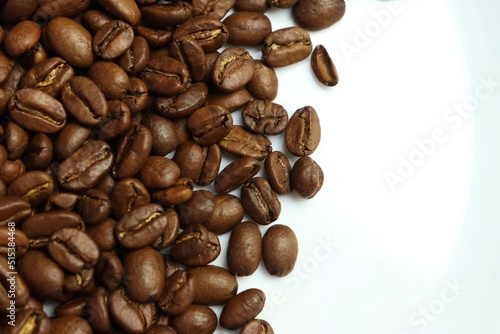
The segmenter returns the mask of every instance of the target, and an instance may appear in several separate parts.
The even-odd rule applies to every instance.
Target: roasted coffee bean
[[[196,110],[203,106],[208,96],[208,86],[204,83],[196,83],[189,86],[182,92],[179,95],[171,97],[156,97],[155,104],[156,110],[160,115],[171,118],[179,118],[188,116]]]
[[[78,202],[81,197],[79,194],[64,192],[59,192],[51,195],[47,201],[44,210],[46,211],[63,210],[72,211],[76,206]]]
[[[246,213],[257,223],[263,225],[267,225],[277,220],[281,212],[281,204],[275,192],[271,188],[267,180],[261,177],[256,177],[244,184],[241,190],[241,200]]]
[[[107,11],[117,17],[125,21],[133,26],[137,25],[141,19],[141,13],[137,4],[134,0],[98,0],[98,3]]]
[[[51,324],[50,320],[46,314],[43,310],[37,310],[29,308],[24,308],[16,317],[15,326],[8,326],[4,329],[3,334],[14,334],[31,333],[48,334],[53,333],[51,329]]]
[[[228,42],[238,45],[260,45],[268,34],[272,33],[272,27],[271,22],[267,16],[263,14],[255,12],[239,11],[228,16],[223,22],[226,26],[229,32]]]
[[[146,40],[149,45],[150,49],[157,49],[165,47],[171,42],[172,32],[168,30],[158,29],[153,29],[143,25],[138,25],[135,29],[135,34],[142,37]]]
[[[146,66],[150,56],[150,48],[145,38],[140,36],[135,36],[128,50],[118,59],[118,63],[126,72],[130,74],[135,75],[142,71]]]
[[[119,179],[128,177],[132,177],[138,173],[146,161],[146,159],[150,152],[152,147],[152,136],[150,131],[144,126],[139,125],[135,126],[131,126],[122,136],[116,147],[116,160],[112,171],[115,178]]]
[[[139,179],[133,178],[124,178],[117,182],[110,196],[111,202],[111,209],[113,214],[116,218],[120,218],[134,209],[150,203],[150,195],[147,189]]]
[[[140,79],[136,77],[132,77],[130,81],[129,87],[127,89],[127,93],[125,97],[121,101],[125,103],[129,107],[131,114],[135,115],[139,113],[145,109],[147,105],[149,96],[147,87],[145,83]]]
[[[233,126],[229,134],[221,140],[218,143],[221,148],[240,157],[252,157],[258,160],[262,160],[266,157],[268,153],[272,151],[271,142],[266,136],[259,134],[255,134],[251,133],[240,126]]]
[[[217,91],[212,90],[208,95],[206,102],[207,105],[218,105],[228,109],[229,112],[233,112],[239,110],[247,104],[252,98],[251,94],[249,92],[246,88],[242,88],[230,93],[224,93]]]
[[[57,317],[67,316],[68,315],[85,316],[87,313],[87,297],[76,297],[68,301],[60,304],[55,308],[54,312]]]
[[[132,118],[131,112],[129,107],[123,102],[119,100],[111,100],[107,101],[108,107],[108,113],[107,118],[103,119],[99,125],[99,130],[101,139],[105,140],[109,140],[117,137],[121,135],[130,127]]]
[[[99,248],[100,251],[111,251],[116,247],[117,241],[114,231],[116,226],[116,221],[110,218],[98,224],[87,227],[86,233],[92,238]]]
[[[217,327],[217,317],[214,311],[210,308],[208,306],[192,304],[186,311],[181,314],[174,316],[169,319],[169,323],[172,328],[174,328],[177,334],[187,334],[191,333],[204,334],[213,334]]]
[[[165,268],[163,258],[159,252],[150,246],[132,250],[126,253],[123,259],[124,277],[123,283],[129,297],[136,302],[141,303],[147,303],[157,301],[163,292],[165,280]]]
[[[178,166],[180,169],[180,177],[185,178],[189,178],[195,180],[200,174],[202,170],[204,157],[203,152],[203,148],[197,143],[191,140],[186,141],[178,146],[174,155],[173,160]]]
[[[59,132],[56,140],[54,145],[55,155],[58,160],[64,160],[77,150],[86,140],[89,136],[92,129],[77,122],[69,121],[63,129]]]
[[[260,171],[261,167],[260,163],[257,159],[250,157],[242,157],[228,164],[217,176],[214,184],[215,190],[219,193],[228,193],[242,185],[256,175]]]
[[[109,217],[111,210],[111,203],[110,199],[108,195],[102,191],[97,189],[88,189],[85,193],[80,199],[77,206],[77,211],[80,215],[85,223],[91,225],[100,223],[104,221]]]
[[[28,171],[15,179],[8,185],[7,194],[15,196],[19,196],[29,201],[33,207],[45,202],[54,191],[54,180],[50,175],[42,171]]]
[[[117,324],[124,330],[129,333],[145,333],[152,325],[155,321],[157,317],[155,303],[149,303],[141,304],[133,301],[128,297],[124,290],[117,290],[110,295],[109,302],[109,309],[112,317],[116,324]]]
[[[215,179],[219,171],[222,159],[222,153],[220,148],[216,143],[211,145],[202,147],[203,161],[202,167],[199,175],[195,178],[194,182],[198,185],[205,186],[211,184]]]
[[[21,64],[28,70],[32,68],[36,65],[48,59],[48,55],[46,50],[44,46],[39,42],[37,43],[36,43],[34,47],[21,56]]]
[[[338,83],[339,79],[336,68],[334,64],[327,51],[323,45],[317,45],[314,49],[311,56],[311,65],[313,72],[318,80],[322,83],[327,86],[334,86]]]
[[[69,18],[60,16],[52,18],[47,24],[44,29],[44,35],[47,46],[72,66],[79,68],[87,68],[94,62],[95,58],[92,49],[92,35],[81,25],[77,22]]]
[[[96,55],[97,55],[103,59],[110,60],[119,57],[127,51],[132,44],[134,37],[134,32],[131,26],[125,22],[120,20],[114,20],[104,24],[95,34],[93,40],[93,49]]]
[[[315,151],[319,144],[321,136],[321,130],[320,121],[317,113],[313,107],[307,106],[294,111],[295,112],[290,119],[285,132],[285,142],[288,149],[293,155],[301,157],[310,155]]]
[[[102,252],[99,260],[96,266],[96,274],[101,282],[108,290],[113,291],[117,290],[120,286],[123,276],[123,266],[119,257],[115,253],[111,252]]]
[[[206,54],[215,51],[224,45],[228,38],[228,32],[227,28],[219,19],[207,16],[198,16],[185,22],[176,28],[172,36],[173,41],[179,41],[185,38],[194,38],[200,45]]]
[[[233,8],[237,11],[246,11],[262,13],[266,12],[269,8],[269,6],[266,0],[236,0],[235,4]]]
[[[36,88],[54,97],[57,97],[62,88],[74,77],[74,70],[68,63],[61,58],[57,57],[51,57],[37,64],[25,73],[21,82],[21,86],[24,88]]]
[[[191,266],[198,266],[205,265],[213,261],[220,253],[220,244],[216,235],[208,230],[202,225],[189,225],[184,231],[180,233],[172,249],[171,254],[173,258],[186,265]]]
[[[260,313],[264,306],[265,300],[266,298],[264,292],[258,289],[249,289],[239,293],[230,299],[225,305],[221,313],[219,321],[221,326],[228,329],[235,329],[240,328],[248,321],[254,318]]]
[[[197,110],[189,116],[187,126],[192,135],[193,139],[200,145],[210,145],[215,143],[227,136],[233,127],[233,119],[228,110],[223,107],[216,105],[208,105]]]
[[[6,93],[5,90],[0,87],[0,116],[4,117],[7,112],[8,108],[8,107],[11,97],[11,96]]]
[[[140,7],[141,12],[143,20],[147,25],[153,26],[161,28],[163,27],[176,26],[183,23],[189,19],[192,15],[192,7],[189,3],[181,1],[170,2],[172,3],[162,4],[155,4],[148,6]]]
[[[192,3],[193,7],[193,11],[196,16],[206,16],[213,17],[218,19],[222,19],[228,12],[233,6],[236,0],[218,0],[214,1],[204,0],[193,0]]]
[[[167,208],[166,211],[167,225],[165,229],[163,234],[156,240],[151,244],[154,247],[159,250],[165,249],[169,247],[174,244],[176,240],[179,233],[180,224],[180,220],[178,215],[175,210],[171,208]]]
[[[248,321],[242,328],[240,332],[242,334],[274,334],[274,332],[271,326],[267,321],[260,319],[255,319]]]
[[[10,222],[19,223],[21,222],[32,214],[31,204],[28,200],[19,196],[4,196],[0,198],[0,226],[6,226]]]
[[[97,84],[87,77],[80,76],[76,76],[67,83],[62,90],[61,100],[65,108],[76,120],[85,125],[90,126],[94,126],[100,123],[102,119],[106,118],[108,113],[108,105],[104,93]]]
[[[36,21],[44,21],[53,17],[60,16],[70,17],[74,17],[84,12],[88,7],[91,1],[89,0],[54,0],[50,1],[46,1],[42,2],[40,6],[33,15],[33,19]]]
[[[0,84],[3,84],[9,75],[13,67],[14,63],[3,51],[0,51]]]
[[[244,216],[244,209],[239,198],[230,194],[217,194],[214,199],[215,201],[215,206],[211,217],[203,223],[206,228],[216,234],[221,235],[226,233],[233,229],[237,224],[241,222]]]
[[[89,315],[89,323],[94,330],[101,333],[110,331],[112,327],[111,317],[109,313],[108,298],[108,294],[103,287],[99,287],[90,294],[87,300],[86,305]]]
[[[92,329],[87,320],[83,318],[78,316],[71,315],[69,316],[65,316],[57,318],[51,319],[50,320],[51,333],[61,333],[65,332],[77,334],[91,334],[93,333]]]
[[[26,168],[22,161],[18,159],[14,161],[10,160],[6,160],[3,164],[0,169],[0,175],[5,185],[9,184],[14,180],[25,173],[26,172]]]
[[[220,305],[224,304],[236,294],[238,289],[238,283],[235,276],[222,267],[211,265],[195,267],[187,269],[193,283],[194,291],[193,304],[210,305]]]
[[[191,138],[189,131],[187,128],[187,122],[188,118],[183,118],[175,120],[174,121],[174,125],[176,129],[176,133],[179,145],[183,144]]]
[[[167,225],[167,218],[164,210],[161,205],[152,203],[135,208],[120,218],[116,226],[116,232],[119,242],[124,246],[128,248],[141,248],[153,242],[162,235]]]
[[[45,134],[41,133],[37,133],[30,137],[24,156],[26,167],[29,170],[40,169],[44,169],[50,166],[51,162],[53,161],[54,153],[53,144],[50,138]]]
[[[17,64],[13,66],[13,67],[5,81],[2,83],[1,87],[5,92],[8,95],[12,97],[20,86],[21,80],[25,73],[25,69],[19,65]]]
[[[156,303],[159,308],[169,316],[180,314],[186,311],[192,303],[193,301],[195,291],[194,288],[194,283],[189,274],[183,270],[178,270],[173,273],[164,279],[164,289],[162,294]]]
[[[270,101],[258,100],[252,100],[242,109],[242,116],[244,125],[253,132],[262,134],[275,135],[285,131],[288,121],[288,112],[280,105]]]
[[[142,79],[146,84],[150,91],[160,95],[169,96],[174,96],[179,94],[186,88],[189,81],[189,72],[185,64],[173,58],[166,56],[157,56],[155,57],[150,57],[146,67],[140,74]]]
[[[141,180],[146,187],[150,189],[157,189],[166,188],[173,185],[178,178],[180,174],[180,170],[176,163],[170,159],[162,156],[149,156],[146,161],[139,174]]]
[[[286,155],[279,151],[272,151],[267,157],[265,161],[265,168],[267,179],[272,189],[278,194],[283,195],[290,193],[292,191],[291,174],[291,167],[288,159]]]
[[[7,158],[11,160],[16,160],[20,158],[23,154],[27,148],[29,141],[29,136],[28,132],[14,122],[8,120],[5,125],[4,133],[4,137],[5,147],[7,150],[8,154]]]
[[[254,73],[254,62],[252,56],[245,49],[237,47],[229,47],[223,50],[215,62],[212,71],[212,81],[219,90],[227,93],[236,91],[246,85],[252,77]]]
[[[161,116],[155,113],[144,113],[141,123],[150,130],[152,137],[152,145],[151,152],[160,156],[164,156],[171,152],[175,150],[178,145],[178,141],[176,132],[175,127],[173,123],[170,119]]]
[[[91,266],[85,266],[81,272],[75,273],[66,273],[64,279],[63,286],[63,290],[68,293],[88,294],[96,288],[96,282],[94,278],[94,268]]]
[[[21,275],[15,276],[14,281],[12,278],[12,262],[7,260],[7,254],[4,256],[0,256],[0,304],[2,308],[2,313],[7,311],[12,302],[18,308],[25,306],[28,301],[30,294],[29,289]],[[12,295],[13,290],[15,293],[15,299],[14,299],[6,294]],[[12,255],[8,255],[10,259],[15,251],[15,250],[9,251]],[[17,233],[16,236],[16,243],[17,241]]]
[[[259,266],[262,254],[262,237],[259,227],[253,222],[247,221],[236,225],[232,231],[228,242],[226,259],[229,270],[235,275],[240,276],[248,276],[253,274]]]
[[[95,82],[102,90],[108,100],[121,99],[126,96],[130,81],[126,72],[118,65],[110,61],[96,61],[91,65],[87,74],[89,78]]]
[[[268,4],[272,7],[281,8],[289,8],[294,6],[299,0],[267,0]]]
[[[5,51],[12,57],[17,57],[23,54],[32,49],[39,40],[41,36],[42,29],[36,22],[30,21],[22,21],[13,26],[8,32],[5,37],[4,43]]]
[[[33,14],[36,10],[38,6],[38,2],[35,0],[29,0],[21,2],[14,0],[10,0],[1,2],[5,5],[3,9],[2,17],[6,22],[11,23],[15,23],[31,18]]]
[[[114,157],[110,147],[106,142],[98,140],[89,140],[83,144],[80,148],[62,162],[57,171],[57,177],[60,185],[66,190],[79,192],[84,191],[93,187],[104,177],[106,173],[110,171],[113,163]]]
[[[16,122],[28,130],[46,133],[54,133],[59,131],[66,125],[66,111],[60,102],[51,96],[39,90],[30,88],[25,88],[16,91],[9,105],[9,116]]]
[[[321,0],[301,1],[299,0],[293,7],[292,13],[294,21],[302,28],[310,30],[319,30],[327,28],[340,20],[344,16],[346,8],[345,1],[343,0]]]
[[[168,188],[157,191],[152,194],[152,199],[156,202],[168,206],[173,206],[184,202],[188,200],[192,196],[194,185],[192,179],[188,178],[180,177],[173,186]]]
[[[291,172],[291,180],[294,190],[301,196],[309,199],[314,197],[321,188],[323,184],[324,180],[324,174],[321,168],[312,158],[308,157],[302,157],[297,160],[294,165]]]
[[[271,275],[281,277],[288,275],[293,269],[297,260],[298,250],[298,243],[296,235],[291,228],[285,225],[278,224],[270,227],[263,236],[262,245],[262,257],[266,269]]]
[[[205,54],[206,61],[206,65],[207,69],[205,77],[203,78],[203,82],[208,83],[209,83],[211,79],[211,74],[213,69],[213,65],[220,54],[221,53],[216,50],[217,51],[210,52]]]
[[[247,83],[246,87],[250,93],[255,99],[266,100],[272,101],[276,98],[278,91],[278,79],[276,74],[273,68],[268,66],[261,61],[255,61],[254,68],[255,66],[254,74],[251,80]]]
[[[83,24],[90,32],[94,34],[106,23],[110,21],[114,20],[113,16],[106,12],[101,10],[91,9],[93,10],[88,10],[83,14],[82,19]]]
[[[186,202],[179,204],[176,208],[179,215],[181,226],[183,228],[192,225],[202,224],[212,216],[215,206],[215,200],[214,196],[210,191],[206,190],[195,190],[192,195]]]
[[[263,43],[262,53],[264,62],[273,67],[280,67],[289,65],[306,59],[312,53],[312,45],[309,33],[304,29],[297,27],[290,27],[274,31],[266,37]]]
[[[58,301],[62,301],[64,298],[62,287],[64,278],[64,272],[60,266],[41,251],[30,249],[24,256],[20,258],[17,264],[17,270],[20,275],[25,281],[33,295],[42,299],[49,298]]]
[[[170,46],[170,55],[174,58],[184,63],[188,69],[190,74],[191,80],[194,82],[198,82],[203,80],[206,75],[207,69],[206,57],[204,51],[195,39],[189,38],[185,38],[179,41],[174,41]]]
[[[11,222],[10,226],[0,226],[0,255],[12,257],[20,257],[25,254],[29,247],[29,240],[25,233],[19,229],[15,229],[15,227]],[[15,230],[15,243],[9,242],[13,239],[12,237]]]

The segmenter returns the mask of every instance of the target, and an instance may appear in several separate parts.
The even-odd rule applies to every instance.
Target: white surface
[[[318,149],[312,156],[323,168],[325,173],[324,187],[313,200],[302,200],[296,195],[282,197],[282,213],[277,223],[289,224],[299,237],[300,253],[295,270],[286,278],[271,278],[262,267],[251,277],[239,279],[240,291],[256,286],[266,291],[268,302],[260,317],[269,320],[277,334],[313,333],[338,334],[487,334],[500,333],[500,321],[497,314],[500,304],[500,274],[499,211],[500,161],[497,147],[500,140],[499,96],[500,87],[483,82],[500,82],[498,6],[497,1],[436,0],[402,1],[347,0],[347,13],[341,21],[325,31],[311,33],[314,45],[323,44],[329,51],[340,74],[340,83],[334,88],[322,87],[313,77],[308,60],[277,71],[280,81],[280,92],[275,102],[282,104],[290,113],[305,105],[312,105],[319,113],[322,124],[322,140]],[[288,10],[273,10],[269,13],[275,29],[294,25]],[[405,174],[392,188],[386,180],[387,172]],[[417,143],[432,140],[436,144],[424,156]],[[402,170],[401,161],[420,158],[411,169]],[[284,149],[278,136],[273,149]],[[465,106],[461,117],[455,106]],[[217,333],[238,333],[218,328]],[[466,110],[468,104],[476,101],[478,105]],[[224,264],[224,252],[216,263]],[[253,56],[261,58],[257,49]]]

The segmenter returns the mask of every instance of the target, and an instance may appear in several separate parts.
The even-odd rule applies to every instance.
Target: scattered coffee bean
[[[327,51],[322,45],[317,45],[313,51],[311,58],[311,65],[313,72],[318,80],[322,83],[327,86],[335,86],[339,80],[336,68]]]
[[[277,224],[269,228],[264,235],[262,242],[262,256],[264,263],[266,269],[271,275],[281,277],[288,275],[293,269],[297,260],[298,250],[298,242],[295,234],[291,228],[285,225]]]

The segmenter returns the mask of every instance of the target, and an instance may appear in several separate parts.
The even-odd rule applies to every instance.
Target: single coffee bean
[[[228,41],[233,44],[238,45],[260,45],[268,34],[272,33],[272,27],[271,22],[267,16],[261,13],[245,11],[238,11],[228,16],[223,22],[226,26],[229,32],[229,36]]]
[[[87,297],[75,297],[75,298],[60,304],[55,308],[54,312],[57,317],[67,316],[68,315],[85,316],[87,311],[86,309],[87,305]]]
[[[226,233],[233,229],[237,224],[241,222],[244,216],[244,209],[239,198],[230,194],[217,194],[214,199],[215,201],[215,205],[214,210],[210,218],[203,223],[206,228],[219,236]]]
[[[139,179],[135,178],[125,178],[118,181],[113,189],[110,197],[112,214],[118,219],[130,212],[134,209],[150,203],[150,195],[147,189]]]
[[[179,215],[181,226],[183,228],[192,225],[202,224],[212,216],[215,206],[215,200],[214,196],[210,191],[206,190],[195,190],[192,195],[186,202],[179,204],[176,208]]]
[[[0,198],[0,226],[6,226],[10,222],[19,223],[31,215],[31,205],[29,201],[19,196],[4,196]]]
[[[119,100],[107,100],[108,108],[108,113],[107,117],[100,122],[99,126],[99,130],[101,139],[105,140],[109,140],[120,136],[130,127],[132,118],[130,108],[123,102]]]
[[[272,151],[271,142],[266,136],[259,134],[254,134],[246,130],[240,126],[233,126],[228,135],[218,142],[219,146],[223,149],[240,157],[252,157],[258,160],[262,160],[266,157],[268,153]]]
[[[171,208],[167,208],[166,213],[167,221],[167,225],[163,233],[158,239],[154,241],[151,245],[158,250],[162,250],[167,248],[174,244],[176,240],[179,233],[180,224],[180,220],[178,215],[175,210]]]
[[[17,64],[12,67],[12,69],[6,79],[2,84],[1,87],[5,92],[8,95],[12,97],[16,92],[20,86],[21,80],[24,75],[25,71],[25,69],[19,65]]]
[[[34,12],[33,19],[36,21],[43,21],[57,16],[74,17],[84,12],[88,7],[91,1],[92,0],[54,0],[42,2],[39,8]]]
[[[241,109],[253,98],[247,89],[243,87],[233,92],[229,93],[223,93],[219,91],[215,91],[213,90],[209,93],[206,101],[206,105],[218,105],[228,109],[229,112],[233,112]]]
[[[206,16],[197,16],[183,23],[174,30],[172,37],[172,41],[179,41],[185,38],[194,38],[200,45],[206,54],[215,51],[224,45],[228,38],[228,32],[227,28],[219,19]]]
[[[283,195],[290,193],[292,191],[291,174],[291,167],[288,159],[286,155],[279,151],[272,151],[267,157],[265,161],[265,168],[267,179],[272,189],[278,194]]]
[[[89,78],[95,82],[102,90],[108,100],[121,99],[126,96],[130,81],[126,72],[116,63],[109,61],[96,61],[91,65],[87,74]]]
[[[233,119],[228,110],[223,107],[215,105],[211,105],[200,108],[191,114],[188,120],[187,126],[192,135],[193,139],[200,145],[210,145],[215,143],[227,136],[231,130],[233,125]]]
[[[86,233],[94,240],[98,247],[101,252],[106,251],[110,251],[115,248],[117,243],[117,239],[114,232],[116,225],[116,221],[110,218],[98,224],[87,227]]]
[[[340,20],[344,16],[346,8],[345,1],[343,0],[321,0],[301,1],[299,0],[293,7],[292,13],[294,21],[302,28],[310,30],[319,30],[327,28]]]
[[[294,165],[291,172],[291,180],[294,190],[301,196],[309,199],[314,197],[321,188],[323,184],[324,180],[324,174],[321,168],[312,158],[308,157],[302,157],[297,160]]]
[[[51,324],[50,320],[46,313],[42,310],[38,310],[30,308],[24,308],[20,313],[16,315],[16,326],[8,326],[4,329],[3,334],[10,334],[33,333],[47,334],[52,333]]]
[[[147,107],[149,97],[147,85],[140,79],[136,77],[132,77],[130,81],[129,87],[127,89],[127,93],[125,97],[121,101],[125,103],[129,108],[132,115],[136,115],[142,111]]]
[[[10,226],[0,226],[0,255],[3,255],[4,258],[15,256],[16,258],[20,257],[26,253],[29,247],[29,240],[25,233],[21,230],[17,229],[15,231],[15,243],[14,247],[11,242],[9,247],[9,243],[12,239],[13,233],[15,226],[11,224]]]
[[[96,185],[111,169],[114,158],[110,147],[106,142],[98,140],[89,140],[84,144],[70,156],[61,163],[57,171],[57,177],[60,185],[66,190],[79,192],[89,189]]]
[[[93,332],[91,327],[87,320],[78,316],[71,315],[67,316],[56,318],[50,320],[51,333],[61,333],[65,332],[77,334],[92,334]]]
[[[202,81],[206,74],[207,70],[206,56],[203,50],[196,40],[191,38],[185,38],[178,41],[174,41],[170,46],[170,55],[174,58],[184,63],[188,69],[192,81],[197,82]]]
[[[257,223],[263,225],[267,225],[277,220],[281,212],[281,204],[275,192],[271,188],[267,180],[261,177],[256,177],[244,184],[241,190],[241,200],[246,213]]]
[[[174,206],[184,202],[188,200],[192,196],[193,192],[194,184],[191,178],[181,177],[175,182],[175,184],[170,187],[157,191],[152,194],[152,199],[156,202],[163,205],[170,206]]]
[[[288,112],[280,105],[270,101],[258,100],[252,100],[242,109],[242,116],[244,125],[253,132],[263,134],[274,135],[282,133],[286,128],[288,121]]]
[[[193,7],[193,11],[196,16],[204,16],[213,17],[218,19],[222,19],[228,12],[233,6],[236,0],[218,0],[214,1],[204,0],[193,0],[192,3]]]
[[[131,25],[136,26],[141,20],[141,13],[137,4],[134,0],[98,0],[98,3],[107,11],[117,17],[125,21]]]
[[[23,127],[28,130],[46,133],[54,133],[59,131],[66,125],[66,111],[60,102],[51,96],[39,90],[30,88],[18,89],[11,100],[9,107],[9,116],[16,122]]]
[[[95,34],[93,40],[93,49],[96,54],[103,59],[109,60],[117,58],[126,52],[132,44],[134,37],[134,32],[132,27],[124,21],[118,20],[114,20],[104,24]]]
[[[86,302],[86,307],[90,315],[89,318],[89,323],[94,330],[98,332],[109,332],[112,328],[112,324],[111,317],[109,313],[108,299],[109,299],[108,293],[106,291],[103,287],[98,287],[91,293]]]
[[[26,166],[27,170],[42,169],[48,168],[53,160],[54,154],[53,144],[51,139],[45,134],[41,133],[37,133],[30,137],[24,156]]]
[[[71,211],[75,209],[78,202],[81,197],[79,194],[64,192],[59,192],[51,195],[47,201],[44,210],[49,211],[62,210]]]
[[[334,86],[338,83],[339,79],[336,68],[334,64],[327,51],[323,45],[317,45],[314,49],[312,53],[311,60],[311,65],[313,72],[318,80],[322,83],[327,86]]]
[[[76,120],[85,125],[90,126],[94,126],[100,123],[102,119],[106,118],[108,113],[108,105],[104,93],[97,84],[87,77],[80,76],[76,76],[67,83],[62,90],[61,99],[65,108]]]
[[[4,137],[5,147],[7,150],[8,154],[7,158],[11,160],[16,160],[20,158],[28,147],[29,140],[29,136],[28,132],[14,122],[8,120],[5,125],[4,133]]]
[[[22,21],[13,26],[5,36],[4,44],[5,50],[11,57],[16,57],[20,56],[28,51],[33,48],[40,38],[42,30],[40,26],[36,22],[30,21]]]
[[[161,28],[171,26],[176,26],[183,23],[189,19],[192,15],[192,7],[190,3],[179,1],[163,4],[152,4],[154,5],[140,7],[141,12],[143,20],[147,25]]]
[[[271,326],[267,321],[260,319],[255,319],[248,321],[242,328],[240,332],[242,334],[274,334],[274,332]]]
[[[44,203],[54,191],[54,180],[50,175],[42,171],[28,171],[18,177],[9,184],[7,191],[8,195],[19,196],[27,200],[34,206]]]
[[[235,275],[240,276],[248,276],[253,274],[259,266],[262,254],[262,236],[259,227],[253,222],[247,221],[236,225],[233,229],[230,236],[227,248],[227,253],[226,257],[229,270]]]
[[[68,63],[61,58],[57,57],[51,57],[37,64],[25,73],[21,82],[21,86],[24,88],[34,88],[39,89],[48,94],[54,97],[57,97],[62,88],[74,77],[74,70]]]
[[[190,275],[185,270],[178,270],[173,273],[164,279],[164,289],[162,294],[156,303],[159,308],[169,316],[180,314],[186,311],[193,302],[194,294],[194,283]]]
[[[256,317],[261,311],[263,309],[266,298],[264,292],[258,289],[249,289],[239,293],[230,299],[225,305],[221,313],[219,321],[221,326],[228,329],[235,329],[240,328],[248,321]]]
[[[174,96],[179,94],[186,88],[189,81],[189,72],[185,64],[173,58],[166,56],[157,56],[155,57],[150,57],[146,67],[140,74],[142,79],[146,84],[150,91],[160,95],[169,96]]]
[[[213,334],[217,327],[217,317],[214,311],[210,308],[208,306],[192,304],[186,311],[169,319],[170,326],[175,329],[176,333],[181,334],[197,333],[198,334]]]
[[[155,113],[147,113],[143,115],[141,123],[151,132],[152,138],[152,145],[151,152],[160,156],[164,156],[173,151],[177,148],[178,142],[175,127],[173,123],[170,119],[161,116]]]
[[[112,252],[102,252],[99,260],[96,266],[96,274],[104,287],[111,291],[115,291],[119,288],[122,281],[123,275],[123,266],[119,256]]]
[[[64,160],[77,150],[86,141],[89,136],[91,132],[91,128],[83,125],[78,122],[69,121],[63,129],[59,132],[55,142],[54,147],[55,155],[58,160]]]
[[[229,47],[223,50],[215,62],[212,71],[212,81],[219,90],[227,93],[236,91],[246,85],[252,77],[254,73],[254,62],[252,56],[245,49],[237,47]]]
[[[135,75],[142,71],[146,66],[150,56],[150,48],[148,43],[144,37],[139,36],[135,36],[128,50],[118,59],[118,63],[126,72],[130,74]]]
[[[83,24],[90,32],[94,34],[106,23],[114,20],[113,16],[106,12],[101,10],[91,9],[93,10],[88,10],[83,14],[82,19]]]
[[[156,97],[155,104],[156,110],[160,115],[171,118],[179,118],[188,116],[196,110],[203,106],[208,96],[208,86],[204,83],[196,83],[189,86],[182,92],[179,95],[171,97]]]
[[[204,161],[203,148],[199,144],[191,140],[186,141],[178,146],[174,155],[173,160],[178,166],[180,169],[180,177],[187,178],[194,180],[200,175],[203,167],[203,159]]]
[[[108,195],[102,191],[94,188],[95,189],[88,189],[85,193],[80,199],[77,206],[77,211],[80,215],[85,223],[91,225],[100,223],[104,221],[109,217],[111,210],[111,203],[110,199]]]
[[[163,258],[159,252],[150,246],[132,250],[126,253],[123,259],[124,279],[123,283],[130,298],[136,302],[141,303],[147,303],[156,301],[161,295],[164,289],[165,273],[165,268]]]
[[[119,179],[128,177],[132,177],[139,172],[146,161],[146,159],[150,152],[152,147],[152,136],[150,131],[144,126],[139,125],[135,126],[131,126],[122,136],[116,147],[116,160],[112,171],[115,178]]]
[[[178,179],[180,174],[180,170],[176,163],[170,159],[162,156],[149,156],[146,161],[139,174],[141,180],[145,186],[151,189],[157,189],[166,188],[174,184],[177,179]]]
[[[109,302],[109,309],[112,317],[115,322],[128,333],[144,333],[152,326],[156,319],[157,315],[155,304],[151,303],[140,304],[135,302],[128,297],[124,290],[117,290],[110,295]]]
[[[151,49],[158,49],[163,48],[168,46],[171,40],[172,35],[172,31],[168,30],[160,29],[153,29],[149,27],[142,25],[137,25],[135,28],[135,34],[142,37],[146,40],[148,44]]]
[[[194,181],[197,185],[204,186],[211,184],[215,179],[219,171],[222,159],[222,153],[220,148],[216,143],[211,145],[202,147],[203,161],[202,167],[199,175],[195,179]]]
[[[2,18],[9,23],[15,23],[31,18],[33,14],[36,10],[38,6],[38,2],[35,0],[29,0],[21,2],[13,0],[8,0],[10,1],[3,2],[4,5]]]
[[[25,173],[26,172],[26,168],[22,161],[18,159],[14,161],[10,160],[6,160],[3,164],[0,169],[0,176],[2,180],[6,186],[12,182],[14,180]]]
[[[254,66],[254,74],[251,79],[247,84],[246,87],[250,93],[255,99],[266,100],[272,101],[276,98],[278,91],[278,79],[276,74],[273,68],[268,66],[261,61],[255,61]]]
[[[46,50],[44,46],[39,42],[37,43],[36,43],[34,47],[21,56],[21,65],[28,70],[32,68],[38,64],[48,59],[48,55]]]
[[[293,155],[301,157],[310,155],[315,151],[319,144],[321,136],[321,130],[320,121],[316,111],[313,107],[307,106],[294,111],[295,112],[290,119],[285,132],[285,142],[288,149]]]
[[[236,189],[242,185],[253,177],[260,171],[261,167],[260,163],[257,159],[250,157],[242,157],[228,164],[217,176],[214,184],[215,190],[219,193],[228,193]]]
[[[273,67],[280,67],[289,65],[306,59],[312,53],[312,45],[309,33],[304,29],[297,27],[290,27],[274,31],[265,38],[262,49],[263,59],[265,63]]]
[[[47,46],[72,66],[79,68],[87,68],[94,62],[95,58],[92,49],[92,35],[84,27],[74,20],[61,16],[52,18],[47,24],[44,29],[44,35]]]
[[[219,240],[215,234],[209,231],[202,225],[189,225],[184,231],[180,233],[172,249],[171,254],[173,258],[188,266],[199,266],[206,265],[216,259],[220,253],[220,244]]]
[[[298,243],[296,235],[290,227],[278,224],[270,227],[264,235],[262,242],[262,256],[264,263],[266,269],[271,275],[281,277],[288,275],[293,269],[297,260],[298,250]]]
[[[225,269],[221,267],[212,265],[203,266],[188,268],[187,271],[193,282],[194,294],[193,304],[209,305],[220,305],[224,304],[236,294],[238,289],[238,283],[235,276]]]
[[[121,218],[117,223],[115,232],[120,243],[127,248],[140,248],[150,244],[162,235],[167,225],[167,218],[164,210],[161,205],[151,203],[134,209],[123,216]]]
[[[29,299],[30,294],[29,289],[21,275],[15,276],[14,281],[12,278],[12,262],[7,260],[7,254],[4,256],[0,256],[0,290],[3,293],[0,293],[0,303],[2,307],[2,312],[8,311],[10,306],[14,303],[15,307],[20,308],[26,305]],[[15,299],[14,299],[6,294],[11,295],[15,290]],[[9,255],[10,259],[13,255]],[[13,253],[12,249],[10,252]]]

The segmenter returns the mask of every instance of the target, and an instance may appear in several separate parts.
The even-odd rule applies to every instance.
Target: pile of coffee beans
[[[265,293],[256,287],[239,292],[237,276],[251,276],[262,262],[269,275],[283,277],[293,270],[298,254],[298,240],[290,227],[276,223],[282,210],[279,196],[295,192],[305,198],[313,198],[323,185],[323,170],[310,156],[320,144],[321,128],[318,114],[312,106],[301,107],[292,113],[273,101],[278,94],[278,78],[273,68],[294,64],[310,57],[313,72],[321,83],[332,87],[339,81],[335,67],[324,46],[314,46],[308,31],[327,28],[342,18],[345,11],[345,0],[199,0],[168,2],[152,0],[0,0],[0,241],[0,333],[161,333],[212,334],[218,326],[245,334],[274,332],[269,322],[256,318],[265,305]],[[270,8],[289,8],[297,25],[274,31],[266,11]],[[269,137],[284,138],[287,153],[273,150]],[[228,259],[226,268],[211,264],[224,248]],[[261,46],[263,58],[254,60],[247,48]],[[54,315],[45,313],[47,303],[56,304]],[[222,245],[218,236],[229,233],[228,245]],[[213,305],[224,305],[219,317],[212,309]],[[233,112],[241,112],[241,125],[233,119]]]

